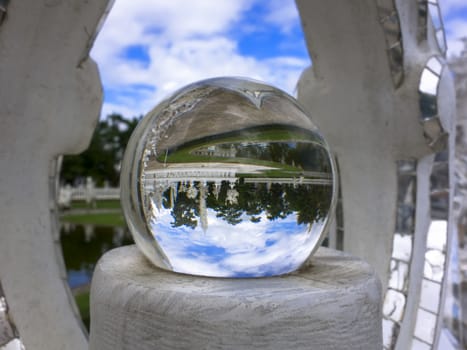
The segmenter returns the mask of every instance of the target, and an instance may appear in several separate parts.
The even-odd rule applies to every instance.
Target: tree
[[[99,122],[92,137],[89,148],[81,154],[72,156],[64,156],[61,173],[61,180],[66,183],[73,184],[84,182],[85,177],[92,177],[99,187],[107,180],[111,186],[117,186],[119,182],[119,171],[125,148],[132,133],[141,118],[135,117],[131,119],[126,119],[122,116],[118,114],[112,114]]]
[[[198,205],[197,201],[193,198],[189,198],[185,192],[181,192],[177,194],[177,199],[173,208],[172,209],[171,214],[174,220],[171,224],[173,228],[183,226],[190,227],[191,229],[195,229],[198,223],[197,217],[199,217]],[[168,199],[168,190],[165,194],[166,199]]]

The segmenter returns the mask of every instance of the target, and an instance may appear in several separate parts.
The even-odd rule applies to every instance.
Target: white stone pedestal
[[[305,267],[295,273],[279,277],[252,279],[221,279],[181,275],[161,270],[151,265],[134,246],[116,249],[104,255],[96,268],[92,284],[91,297],[91,323],[90,350],[151,349],[175,350],[234,349],[238,350],[259,349],[295,350],[304,349],[381,349],[381,288],[380,283],[371,267],[361,260],[336,251],[321,248]]]

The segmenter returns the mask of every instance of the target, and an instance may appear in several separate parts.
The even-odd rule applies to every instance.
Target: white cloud
[[[243,76],[261,80],[277,86],[289,92],[293,92],[300,73],[309,64],[309,60],[293,57],[275,57],[267,59],[260,59],[240,54],[235,35],[236,25],[242,30],[243,16],[252,4],[252,0],[232,0],[216,1],[208,0],[186,1],[182,0],[170,1],[138,0],[131,1],[117,0],[100,34],[92,51],[92,55],[99,65],[103,82],[107,90],[113,90],[112,99],[107,99],[103,108],[103,115],[112,112],[119,112],[128,117],[146,113],[163,98],[178,88],[195,81],[216,76]],[[265,21],[274,22],[286,30],[297,17],[294,1],[288,0],[279,2],[285,4],[284,10],[287,15],[281,23],[277,14],[279,3],[273,1]],[[148,62],[140,62],[128,59],[124,54],[126,49],[139,45],[147,50]],[[153,91],[139,89],[140,85],[153,87]]]
[[[458,55],[463,50],[464,46],[460,39],[467,36],[467,19],[456,19],[450,20],[445,21],[445,27],[447,40],[448,50],[448,57],[454,55]]]
[[[296,26],[299,21],[299,17],[297,9],[294,1],[284,0],[268,0],[268,12],[265,19],[268,22],[277,25],[282,32],[289,33],[295,25]]]
[[[464,0],[444,0],[440,2],[441,11],[443,16],[448,49],[447,57],[456,56],[463,50],[464,46],[460,39],[467,36],[467,18],[462,13],[467,13],[467,2]]]
[[[217,218],[214,210],[208,208],[208,229],[204,233],[199,226],[194,229],[184,227],[172,228],[171,224],[173,220],[170,209],[162,209],[154,212],[155,219],[151,221],[151,228],[153,233],[157,238],[159,244],[168,257],[175,271],[186,273],[227,277],[245,273],[251,276],[255,276],[284,273],[297,269],[308,256],[318,239],[323,227],[324,222],[315,222],[309,232],[307,225],[296,225],[296,214],[291,214],[286,219],[268,220],[265,213],[260,214],[262,220],[257,223],[245,220],[234,226],[221,219]],[[212,253],[213,248],[221,250]],[[197,251],[204,247],[206,251]],[[273,242],[269,247],[267,241]]]

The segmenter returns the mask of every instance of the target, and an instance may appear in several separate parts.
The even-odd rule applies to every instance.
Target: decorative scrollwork
[[[394,86],[397,88],[401,85],[404,77],[403,60],[403,46],[401,30],[398,12],[394,0],[378,0],[377,4],[379,20],[384,31],[388,57],[391,74]]]
[[[445,56],[447,48],[445,30],[440,8],[438,0],[419,0],[418,5],[418,35],[417,35],[419,43],[426,41],[429,35],[428,32],[430,27],[432,27],[434,31],[436,41],[440,52]],[[429,24],[428,18],[432,19],[431,20],[431,24]]]
[[[413,251],[415,227],[416,194],[417,186],[417,160],[402,160],[397,162],[398,189],[397,198],[397,212],[395,230],[390,265],[389,281],[384,300],[383,309],[383,344],[385,349],[393,349],[397,340],[400,327],[404,317],[407,301],[407,297],[409,286],[409,274]]]
[[[422,124],[425,138],[428,144],[434,151],[438,152],[443,150],[447,147],[447,143],[449,135],[443,126],[440,117],[438,107],[438,99],[440,82],[443,71],[446,66],[444,59],[439,56],[432,56],[427,62],[421,74],[420,78],[418,91],[419,93],[420,117],[420,123]]]

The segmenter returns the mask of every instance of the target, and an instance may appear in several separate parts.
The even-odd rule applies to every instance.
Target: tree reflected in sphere
[[[258,82],[236,78],[216,78],[195,83],[179,90],[148,113],[138,126],[131,138],[123,161],[121,180],[123,209],[137,246],[156,265],[165,269],[188,274],[221,277],[258,277],[284,274],[298,269],[317,248],[325,236],[334,207],[336,188],[336,175],[329,147],[310,118],[292,97],[275,88]]]

